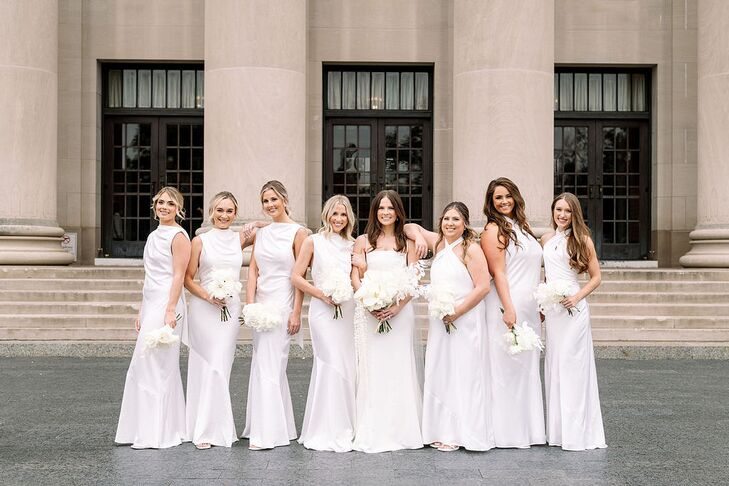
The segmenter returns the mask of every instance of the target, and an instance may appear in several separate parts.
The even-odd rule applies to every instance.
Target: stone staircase
[[[0,267],[0,343],[8,344],[17,343],[131,343],[136,335],[132,325],[141,297],[143,269],[139,267],[8,267]],[[603,269],[603,284],[590,298],[594,341],[597,346],[624,346],[729,347],[729,270],[643,269],[639,270]],[[416,302],[416,311],[419,324],[424,336],[427,325],[425,302]],[[241,327],[240,344],[250,343],[250,330]],[[305,329],[307,309],[302,310]],[[245,280],[247,268],[240,275]]]

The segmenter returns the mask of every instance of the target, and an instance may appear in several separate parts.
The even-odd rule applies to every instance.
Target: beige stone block
[[[195,25],[202,26],[204,21],[204,0],[156,0],[152,2],[141,0],[116,0],[112,2],[105,0],[89,0],[84,3],[84,14],[86,23],[110,26],[129,26],[140,25],[148,27],[183,25]]]
[[[670,197],[672,193],[673,178],[672,171],[672,164],[659,164],[653,167],[653,171],[656,181],[653,193],[654,196],[659,198],[666,197]]]
[[[92,194],[101,192],[101,161],[96,159],[83,159],[81,162],[81,172],[80,176],[81,184],[81,191],[79,192]]]
[[[57,194],[57,202],[56,200],[57,208],[57,221],[60,226],[71,226],[68,224],[67,209],[67,203],[66,205],[67,197],[67,193],[59,190]]]
[[[161,25],[157,26],[135,25],[113,26],[92,24],[85,26],[83,34],[83,44],[88,47],[88,59],[124,60],[128,59],[141,60],[151,60],[168,59],[198,61],[204,58],[204,34],[202,26],[176,25]]]
[[[672,214],[671,229],[686,229],[685,197],[672,197]]]
[[[58,0],[59,20],[59,25],[80,23],[83,15],[83,0]]]
[[[82,62],[80,58],[63,57],[59,59],[59,92],[79,92],[81,89],[81,84]]]
[[[57,72],[58,50],[58,13],[57,0],[5,0],[0,3],[0,32],[2,32],[2,41],[0,45],[0,66],[21,66],[36,69],[40,71],[53,73]]]
[[[78,192],[70,192],[66,194],[66,213],[65,218],[60,224],[67,229],[70,227],[77,227],[81,226],[81,194]]]
[[[652,212],[652,220],[651,227],[655,230],[667,230],[671,229],[672,221],[672,197],[660,196],[654,199],[654,208]]]
[[[696,129],[689,129],[677,128],[672,131],[672,154],[673,164],[691,164],[695,165],[697,161]]]
[[[690,230],[696,227],[697,223],[697,197],[693,196],[689,196],[685,198],[685,205],[686,225],[683,229]],[[678,227],[673,229],[679,229]]]
[[[567,31],[557,29],[555,33],[555,63],[603,64],[635,64],[646,65],[669,61],[671,52],[666,48],[670,43],[670,32],[664,31],[645,31],[625,30],[593,31],[585,30]],[[619,50],[614,47],[621,46]]]
[[[555,0],[555,22],[558,29],[599,31],[608,30],[666,30],[671,28],[672,6],[664,0],[643,0],[639,1],[627,0]]]
[[[435,164],[446,164],[450,167],[452,167],[453,153],[453,131],[451,128],[443,129],[438,128],[433,131],[433,159]]]
[[[698,25],[697,10],[697,6],[698,2],[694,0],[672,0],[673,19],[673,26],[674,32],[682,29],[687,30],[696,30]]]
[[[673,116],[675,125],[696,127],[697,97],[697,67],[696,63],[677,63],[673,65],[672,82],[672,90]]]
[[[672,39],[672,54],[674,62],[683,63],[683,62],[692,63],[696,63],[698,55],[698,33],[697,29],[685,29],[682,28],[673,30]]]
[[[729,58],[726,54],[729,49],[729,29],[726,28],[729,17],[729,2],[722,0],[701,0],[698,5],[698,62],[701,67],[700,77],[729,73]]]
[[[80,186],[80,172],[81,166],[80,161],[73,159],[58,159],[58,188],[59,192],[70,193],[79,193],[81,189]]]
[[[449,0],[419,0],[394,2],[385,0],[346,1],[330,0],[310,0],[309,4],[308,21],[310,28],[326,28],[339,27],[366,30],[376,26],[385,29],[417,29],[434,30],[447,27],[448,23],[450,4]]]
[[[683,164],[679,165],[678,164],[673,166],[672,171],[672,195],[678,197],[683,197],[691,195],[696,195],[697,167],[696,165]]]
[[[679,258],[690,250],[689,237],[689,231],[671,231],[671,266],[675,267],[679,267]]]
[[[86,227],[100,227],[102,223],[101,218],[101,195],[96,193],[81,193],[81,206],[80,210],[81,216],[81,226]]]
[[[98,130],[95,126],[88,126],[84,125],[80,127],[81,143],[81,158],[85,160],[94,159],[100,159],[100,147],[97,147],[97,139],[100,144],[100,138],[97,134]],[[98,153],[99,157],[96,157]]]

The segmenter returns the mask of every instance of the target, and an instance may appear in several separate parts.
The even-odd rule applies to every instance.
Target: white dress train
[[[127,374],[115,442],[123,444],[131,444],[132,448],[166,448],[175,446],[188,439],[185,424],[185,402],[179,364],[179,342],[172,346],[144,349],[144,334],[164,326],[165,313],[173,278],[173,259],[171,246],[174,238],[178,233],[187,234],[180,226],[160,226],[148,236],[144,249],[144,263],[145,275],[140,316],[141,327]],[[176,313],[182,317],[177,323],[174,333],[179,337],[185,326],[186,316],[184,292],[182,292],[176,306]]]
[[[264,332],[253,331],[253,352],[247,398],[245,427],[242,437],[250,439],[249,445],[265,448],[287,445],[297,437],[287,374],[287,365],[291,338],[287,331],[288,317],[293,307],[294,293],[290,278],[294,264],[293,245],[297,231],[302,226],[292,223],[273,223],[257,231],[254,254],[259,273],[255,301],[274,305],[288,309],[278,328]]]
[[[489,422],[486,373],[482,365],[485,359],[486,343],[485,308],[483,301],[455,321],[456,328],[448,335],[442,320],[431,317],[426,351],[422,430],[424,443],[441,442],[445,444],[461,446],[472,451],[485,451],[494,447],[493,430]],[[460,238],[436,254],[430,272],[431,283],[435,285],[446,284],[455,291],[457,302],[461,302],[474,288],[472,279],[465,265],[452,249],[464,241]]]
[[[392,327],[390,332],[381,334],[377,333],[378,321],[359,307],[355,312],[357,359],[357,388],[356,395],[357,417],[353,450],[371,453],[408,449],[417,449],[424,446],[420,427],[422,414],[422,392],[414,350],[415,318],[413,307],[410,301],[389,321]],[[392,250],[375,250],[367,253],[368,270],[385,270],[407,266],[406,254]]]
[[[189,347],[186,418],[188,435],[195,444],[208,443],[217,446],[229,447],[238,440],[233,415],[229,388],[230,376],[239,332],[240,296],[236,295],[226,301],[230,316],[227,321],[221,321],[220,308],[194,296],[190,297],[186,343]],[[229,229],[224,230],[213,228],[199,236],[203,245],[199,261],[198,277],[203,288],[210,284],[213,270],[226,270],[235,280],[239,279],[242,262],[242,253],[239,234]]]
[[[545,384],[547,412],[547,442],[551,445],[574,451],[607,447],[603,427],[591,331],[589,306],[584,298],[578,305],[572,316],[565,310],[547,313],[545,317],[546,327]],[[560,231],[545,244],[544,251],[546,281],[565,280],[572,283],[572,294],[580,290],[577,272],[569,266],[569,256],[567,252],[567,236]]]
[[[314,358],[303,424],[298,442],[312,450],[343,452],[351,451],[356,417],[355,408],[355,376],[356,372],[353,321],[355,304],[352,300],[341,304],[342,316],[334,320],[334,308],[318,299],[312,298],[309,305],[309,322]],[[338,235],[315,234],[311,236],[314,246],[312,273],[314,285],[319,286],[327,271],[340,271],[348,277],[351,270],[351,255],[352,243]]]
[[[491,289],[485,300],[488,343],[487,364],[489,381],[491,418],[494,429],[495,446],[501,448],[527,448],[535,444],[544,444],[546,439],[540,370],[540,351],[527,351],[510,356],[505,349],[503,336],[508,330],[502,319],[502,305],[495,286],[492,281]],[[541,334],[541,327],[537,304],[533,296],[541,275],[542,249],[536,239],[521,229],[515,221],[509,220],[516,233],[520,246],[509,240],[506,250],[506,272],[511,298],[516,311],[517,324],[527,322],[537,334]]]

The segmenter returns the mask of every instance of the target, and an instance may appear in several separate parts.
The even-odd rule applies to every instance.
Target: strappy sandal
[[[195,444],[195,447],[199,450],[204,450],[209,449],[212,447],[210,443],[198,443],[200,444]]]
[[[457,451],[460,447],[461,446],[454,445],[442,444],[438,449],[439,451],[446,452],[450,452]]]
[[[438,449],[443,446],[443,443],[437,441],[430,444],[428,445],[433,448]]]

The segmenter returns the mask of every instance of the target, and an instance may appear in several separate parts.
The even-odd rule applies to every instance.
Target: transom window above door
[[[138,65],[107,65],[103,73],[105,92],[105,107],[113,109],[179,109],[202,110],[204,106],[204,70],[202,65]]]
[[[557,69],[554,75],[554,112],[634,112],[643,113],[649,111],[648,87],[647,82],[650,78],[648,72],[640,69],[634,70],[601,70],[573,68],[567,70]]]
[[[429,66],[411,66],[403,68],[367,67],[358,66],[346,67],[332,65],[325,67],[325,83],[326,99],[325,110],[363,110],[392,111],[427,111],[431,109],[432,72]]]

